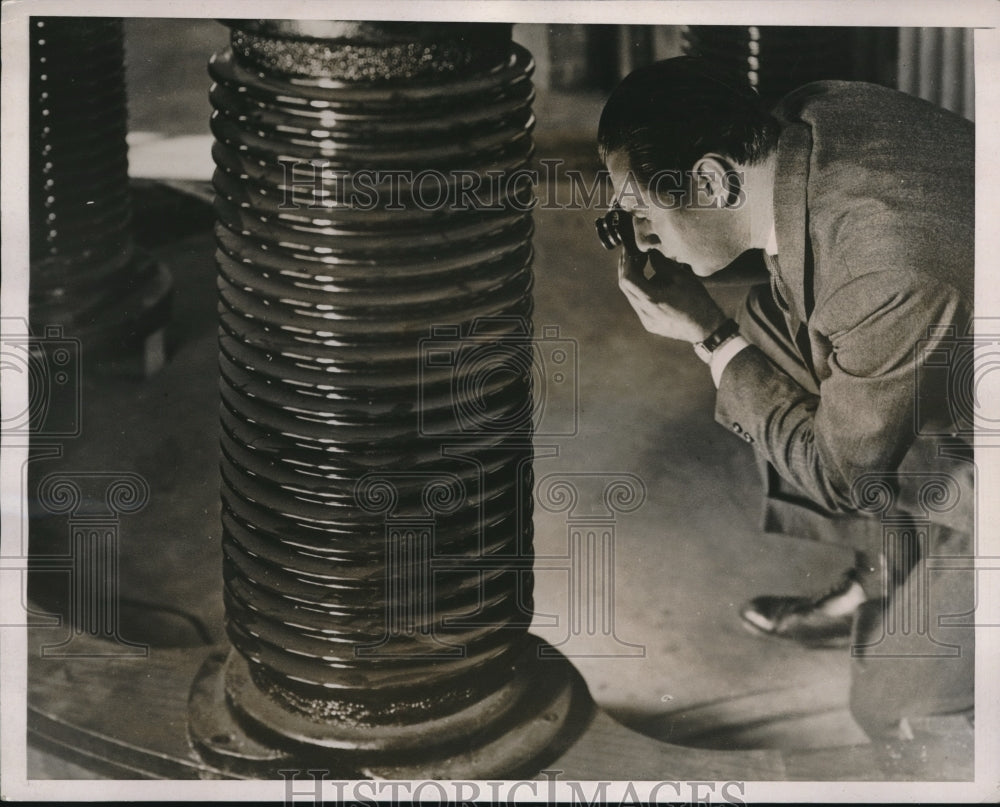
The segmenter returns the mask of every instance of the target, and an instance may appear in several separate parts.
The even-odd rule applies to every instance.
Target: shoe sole
[[[787,644],[796,644],[809,649],[841,649],[850,647],[851,643],[850,637],[831,637],[827,639],[816,639],[812,640],[802,637],[795,637],[767,630],[746,619],[743,615],[740,615],[740,624],[751,634]]]

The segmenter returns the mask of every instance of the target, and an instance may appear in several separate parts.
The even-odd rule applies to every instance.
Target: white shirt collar
[[[771,256],[775,256],[778,254],[778,250],[775,226],[772,224],[768,237],[768,239],[764,249],[767,254]]]

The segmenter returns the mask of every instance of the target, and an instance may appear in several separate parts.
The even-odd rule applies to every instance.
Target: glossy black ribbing
[[[510,181],[531,157],[531,56],[510,42],[508,26],[431,26],[232,22],[232,47],[211,60],[219,279],[224,577],[228,635],[240,656],[231,659],[227,686],[238,707],[276,733],[326,745],[359,747],[350,727],[394,726],[452,715],[498,697],[522,657],[531,610],[531,221],[523,183]],[[380,748],[413,746],[405,731],[388,730]]]
[[[129,187],[126,137],[127,117],[122,20],[110,18],[31,18],[30,60],[29,187],[31,280],[30,313],[36,332],[48,326],[64,326],[64,335],[82,339],[86,347],[114,346],[119,352],[128,341],[140,342],[164,327],[169,311],[171,285],[168,273],[135,248],[132,238],[132,209]]]

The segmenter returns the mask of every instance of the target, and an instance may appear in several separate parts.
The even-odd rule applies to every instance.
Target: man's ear
[[[692,206],[698,208],[724,208],[732,206],[735,200],[740,197],[741,186],[739,173],[735,171],[731,162],[722,156],[710,153],[697,160],[692,171]]]

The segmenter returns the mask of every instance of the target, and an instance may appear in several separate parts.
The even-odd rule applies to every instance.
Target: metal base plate
[[[334,778],[420,779],[469,779],[531,775],[562,754],[583,733],[596,711],[584,681],[570,662],[536,637],[530,637],[526,651],[514,674],[515,684],[505,690],[503,710],[491,699],[470,707],[449,720],[464,727],[464,733],[445,732],[437,720],[422,725],[398,727],[397,733],[405,737],[410,750],[380,750],[356,728],[316,723],[310,728],[298,725],[292,739],[289,724],[301,723],[258,692],[253,717],[248,714],[246,686],[251,686],[244,659],[233,651],[227,661],[213,655],[204,663],[192,687],[189,703],[189,733],[192,744],[208,764],[240,776],[277,777],[282,769],[327,769]],[[393,728],[373,729],[391,746]],[[241,706],[234,705],[234,683]]]

